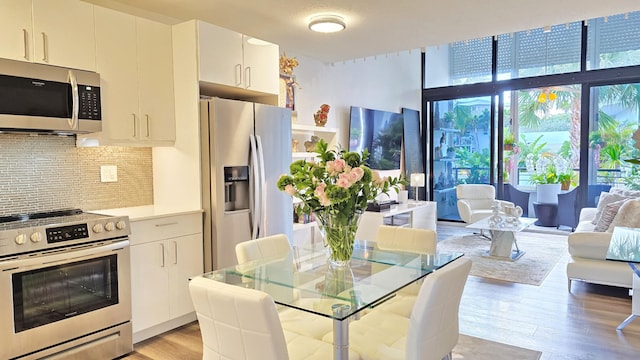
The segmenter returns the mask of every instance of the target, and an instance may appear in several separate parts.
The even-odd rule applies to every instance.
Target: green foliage
[[[344,150],[329,150],[328,145],[324,140],[320,140],[316,146],[319,162],[302,160],[294,161],[290,166],[290,175],[285,174],[280,177],[277,183],[278,189],[300,199],[302,203],[298,208],[299,212],[309,215],[313,212],[326,212],[344,217],[344,222],[355,213],[365,211],[368,201],[373,201],[381,193],[387,194],[392,189],[399,191],[401,185],[408,185],[404,179],[394,178],[381,178],[378,173],[373,171],[364,164],[369,157],[369,152],[365,149],[361,154]]]

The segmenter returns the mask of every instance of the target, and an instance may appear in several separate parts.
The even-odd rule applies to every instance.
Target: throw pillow
[[[595,232],[603,232],[607,231],[615,218],[619,212],[619,209],[627,202],[631,200],[625,199],[610,203],[605,206],[603,211],[595,228],[594,229]]]
[[[606,192],[602,192],[600,196],[597,208],[597,212],[592,221],[592,225],[597,225],[603,212],[605,207],[609,204],[618,201],[623,200],[629,198],[623,195]],[[606,231],[606,227],[605,229],[601,231]]]
[[[612,232],[614,227],[619,226],[634,228],[640,228],[640,199],[636,198],[637,199],[631,199],[625,202],[619,209],[618,213],[613,220],[609,227],[607,231]]]
[[[610,193],[630,197],[640,197],[640,191],[630,190],[622,188],[614,187],[609,190]]]

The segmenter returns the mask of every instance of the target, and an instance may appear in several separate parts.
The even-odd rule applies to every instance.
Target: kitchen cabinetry
[[[101,74],[102,108],[103,130],[99,138],[101,145],[108,144],[136,146],[172,146],[175,140],[175,119],[173,85],[173,73],[171,28],[167,25],[100,7],[95,8],[97,62],[97,71]],[[96,137],[90,134],[87,138]]]
[[[0,0],[0,31],[3,35],[0,47],[0,57],[94,71],[96,70],[96,61],[94,23],[94,5],[76,0]]]
[[[258,40],[205,22],[198,22],[199,69],[200,81],[245,89],[268,94],[279,94],[279,49],[277,45]]]
[[[186,323],[194,320],[195,316],[188,287],[189,278],[201,274],[203,269],[202,213],[189,214],[163,217],[148,220],[132,221],[131,248],[132,319],[134,336],[134,342],[140,341]]]

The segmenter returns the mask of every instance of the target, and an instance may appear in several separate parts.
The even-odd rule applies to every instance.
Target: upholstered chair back
[[[466,184],[462,185],[457,185],[456,190],[457,198],[466,200],[473,209],[490,209],[495,199],[495,189],[492,185],[480,184]]]
[[[410,318],[406,344],[406,360],[440,360],[449,354],[458,342],[459,332],[458,312],[461,298],[467,278],[471,268],[471,259],[463,257],[427,276],[422,285]]]
[[[190,281],[189,287],[200,327],[203,341],[203,360],[223,359],[234,360],[284,360],[289,359],[287,345],[282,327],[272,298],[264,292],[227,284],[202,277],[196,277]]]
[[[247,241],[237,244],[235,250],[238,263],[241,264],[260,259],[271,258],[284,258],[290,256],[291,252],[291,247],[288,239],[285,234],[278,234],[274,235]]]
[[[433,254],[436,252],[437,240],[437,235],[435,231],[427,229],[410,228],[395,226],[379,225],[376,236],[376,243],[380,249],[389,250],[394,250],[424,254]]]

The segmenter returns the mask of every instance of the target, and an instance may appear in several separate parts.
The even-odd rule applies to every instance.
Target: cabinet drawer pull
[[[48,55],[48,51],[47,36],[44,31],[43,33],[42,31],[43,49],[43,59],[41,59],[45,62],[49,62]]]
[[[245,88],[247,88],[247,89],[251,87],[251,67],[247,67],[246,66],[244,75],[245,83]]]
[[[149,138],[150,136],[150,124],[149,115],[147,114],[145,114],[146,120],[146,137]]]
[[[136,114],[134,113],[132,113],[133,121],[133,137],[135,138],[137,134],[136,127]]]
[[[164,244],[160,244],[161,248],[161,267],[165,267],[165,251]]]
[[[173,241],[174,247],[174,264],[178,264],[178,248],[177,241]]]
[[[167,223],[155,224],[156,227],[159,227],[166,226],[180,224],[177,222],[171,222]]]
[[[235,67],[235,76],[236,86],[241,86],[242,84],[242,65],[240,64],[236,64]]]
[[[27,30],[23,28],[23,32],[24,48],[24,58],[27,60],[29,60],[28,41],[28,34]]]

